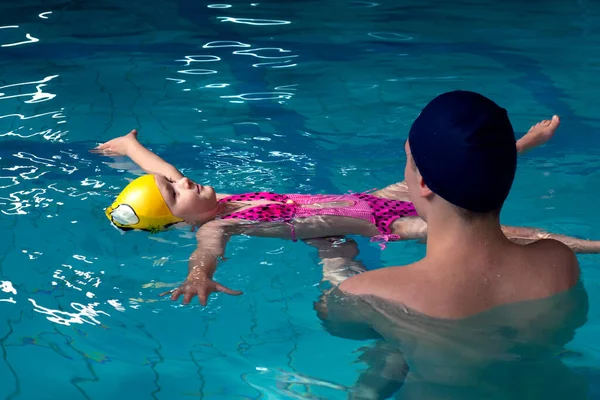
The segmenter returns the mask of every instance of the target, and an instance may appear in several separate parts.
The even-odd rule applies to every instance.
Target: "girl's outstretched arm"
[[[504,226],[503,224],[502,229],[506,237],[513,242],[518,244],[525,245],[530,244],[545,239],[552,239],[561,242],[570,248],[574,252],[580,254],[596,254],[600,253],[600,241],[580,239],[564,235],[547,232],[543,230],[535,228],[524,227]]]
[[[508,239],[517,244],[526,245],[544,239],[552,239],[563,243],[576,253],[581,254],[596,254],[600,253],[600,241],[580,239],[573,237],[544,231],[536,228],[508,226],[502,225],[502,231]],[[400,235],[403,239],[412,240],[416,239],[426,241],[427,235],[427,224],[422,219],[415,217],[398,219],[393,225],[394,233]]]
[[[202,306],[206,306],[209,295],[214,292],[222,292],[231,295],[241,295],[242,292],[230,289],[216,282],[212,279],[216,270],[219,260],[223,259],[226,245],[229,239],[230,235],[225,224],[220,221],[211,221],[201,226],[198,230],[196,234],[198,245],[196,249],[189,258],[187,278],[179,287],[171,291],[162,293],[161,296],[170,294],[173,301],[177,300],[183,295],[183,304],[189,304],[193,297],[197,296]]]
[[[151,174],[161,175],[172,180],[179,180],[184,176],[176,168],[148,149],[139,142],[137,138],[137,130],[132,130],[129,134],[119,137],[113,139],[100,145],[91,151],[110,156],[127,156],[136,164],[145,171]]]

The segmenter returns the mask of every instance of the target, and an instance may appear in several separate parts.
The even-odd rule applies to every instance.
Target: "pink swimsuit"
[[[376,225],[381,234],[372,238],[372,241],[383,241],[382,248],[386,247],[383,243],[401,239],[398,235],[392,233],[391,225],[396,219],[409,216],[418,216],[412,203],[408,202],[381,198],[364,193],[337,195],[278,194],[270,192],[256,192],[229,196],[218,201],[221,202],[244,201],[252,201],[263,200],[277,202],[252,207],[239,212],[235,212],[221,217],[223,219],[240,219],[264,222],[281,222],[288,223],[292,230],[292,240],[297,241],[292,222],[294,218],[305,218],[318,215],[345,216],[364,220]],[[325,208],[302,207],[304,205],[332,203],[333,202],[345,202],[351,204],[347,206],[337,206]]]

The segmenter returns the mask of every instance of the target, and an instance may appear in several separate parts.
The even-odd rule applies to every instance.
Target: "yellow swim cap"
[[[106,209],[105,213],[108,219],[119,228],[132,229],[139,229],[151,231],[156,231],[164,229],[167,226],[174,223],[183,221],[183,219],[177,217],[172,214],[159,190],[153,175],[144,175],[136,179],[127,185],[119,195],[111,206]]]

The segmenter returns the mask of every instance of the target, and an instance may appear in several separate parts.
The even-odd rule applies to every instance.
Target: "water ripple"
[[[287,100],[291,99],[294,93],[284,92],[255,92],[251,93],[246,93],[235,95],[224,95],[219,97],[226,99],[234,99],[229,101],[232,102],[258,101],[265,100]]]
[[[30,153],[24,152],[19,152],[13,155],[16,157],[22,159],[28,160],[35,163],[41,164],[47,166],[55,166],[54,161],[54,160],[36,156]]]
[[[57,141],[62,142],[61,137],[67,134],[67,131],[52,131],[52,129],[45,130],[28,134],[20,133],[12,131],[7,132],[0,135],[0,137],[14,136],[21,138],[30,138],[36,136],[41,136],[45,139],[51,141]],[[17,131],[26,128],[22,126],[17,129]],[[33,130],[33,127],[28,129]]]
[[[234,23],[261,26],[282,25],[291,24],[291,21],[282,20],[260,19],[246,18],[224,17],[216,17],[223,22],[230,22]]]
[[[52,75],[46,77],[41,80],[37,81],[23,82],[19,83],[0,86],[0,90],[11,88],[19,88],[23,86],[30,85],[35,85],[36,92],[30,93],[21,93],[7,96],[4,92],[0,92],[0,100],[2,100],[14,98],[31,96],[32,98],[29,100],[25,101],[25,103],[37,103],[47,101],[52,99],[56,97],[56,94],[49,93],[43,92],[42,88],[48,85],[45,84],[60,75]]]
[[[234,190],[238,188],[259,185],[264,188],[271,188],[276,187],[284,181],[293,179],[284,177],[289,168],[296,170],[308,171],[309,175],[313,173],[315,160],[304,154],[293,153],[275,150],[267,152],[254,153],[248,149],[261,147],[248,145],[257,140],[264,140],[268,137],[271,141],[282,136],[275,133],[266,134],[264,126],[254,122],[249,121],[234,123],[240,127],[248,125],[257,127],[259,129],[241,129],[240,132],[248,132],[235,139],[224,139],[230,145],[213,149],[210,142],[203,142],[198,147],[203,149],[200,155],[210,161],[206,163],[206,171],[203,175],[198,176],[198,180],[218,185],[222,191]],[[294,190],[309,190],[303,182],[294,182]]]
[[[186,80],[184,79],[168,78],[165,79],[168,80],[174,81],[178,84],[180,84],[186,82]]]
[[[380,3],[371,2],[365,1],[352,1],[349,3],[362,6],[362,8],[371,8],[376,7],[380,5]]]
[[[251,47],[251,45],[250,44],[246,44],[238,41],[211,41],[202,46],[204,47],[202,48],[217,48],[236,47],[240,47],[244,48]]]
[[[386,79],[386,81],[391,82],[399,82],[422,81],[445,81],[458,80],[463,77],[451,75],[453,76],[439,76],[437,77],[433,76],[425,77],[421,77],[405,76],[401,78],[394,78]]]
[[[199,75],[216,74],[217,72],[216,70],[202,69],[191,69],[187,70],[180,70],[176,72],[180,73],[194,75]]]
[[[41,136],[48,141],[52,141],[63,142],[62,137],[68,134],[68,131],[64,131],[58,130],[53,131],[52,129],[46,129],[46,130],[30,133],[32,134],[24,134],[13,131],[8,132],[0,135],[0,137],[9,136],[13,136],[21,138],[30,138],[34,136]],[[17,131],[26,128],[22,126],[17,129]],[[58,123],[65,122],[66,121],[62,121]],[[31,127],[30,130],[34,130]]]
[[[296,90],[296,86],[298,86],[298,84],[290,84],[286,85],[278,86],[274,89],[277,90]]]
[[[43,314],[47,315],[47,319],[52,322],[62,325],[70,326],[72,324],[83,324],[85,323],[93,325],[99,325],[102,323],[96,318],[101,315],[109,316],[111,315],[103,311],[93,309],[99,305],[99,303],[93,303],[85,305],[77,303],[70,303],[71,307],[77,312],[69,312],[60,310],[56,310],[44,307],[40,305],[34,300],[30,298],[29,300],[34,307],[34,311]]]
[[[49,157],[41,157],[27,151],[20,151],[13,154],[11,159],[3,159],[4,166],[0,178],[0,189],[4,189],[0,194],[0,213],[7,215],[28,215],[30,207],[42,209],[55,205],[61,206],[63,203],[53,198],[52,193],[56,193],[83,200],[93,196],[102,195],[95,190],[103,187],[104,183],[96,179],[86,177],[79,181],[79,187],[63,186],[57,182],[48,183],[43,187],[37,187],[24,189],[19,186],[24,181],[37,181],[45,175],[50,173],[57,172],[70,176],[83,167],[89,167],[90,161],[83,159],[78,155],[65,151],[61,151],[57,154]],[[19,190],[10,189],[17,186]],[[51,218],[53,213],[45,216]]]
[[[125,311],[125,309],[117,299],[110,299],[112,300],[108,300],[107,303],[115,308],[115,310],[123,312]]]
[[[282,60],[284,61],[279,61],[265,62],[252,64],[253,67],[261,67],[266,66],[270,68],[276,69],[277,68],[286,68],[293,67],[299,65],[296,63],[292,63],[292,61],[290,60]]]
[[[238,55],[245,55],[267,60],[276,60],[256,63],[252,65],[254,67],[285,68],[297,66],[297,64],[292,62],[291,58],[297,58],[298,54],[280,55],[269,55],[270,52],[283,53],[291,53],[291,51],[280,48],[271,47],[267,48],[260,48],[234,51],[233,54]]]
[[[26,32],[25,36],[28,40],[24,41],[9,43],[0,45],[0,47],[11,47],[32,43],[39,42],[39,39],[34,37],[30,34]],[[20,27],[17,25],[13,25],[11,26],[0,26],[0,30],[5,29],[17,29]]]
[[[0,177],[0,180],[5,179],[9,180],[12,182],[9,184],[5,184],[1,183],[3,181],[0,181],[0,187],[2,189],[8,188],[19,184],[19,182],[16,177]]]
[[[44,254],[42,252],[34,251],[30,253],[28,250],[24,249],[22,251],[23,254],[27,254],[29,259],[30,260],[34,260],[38,258],[40,258],[38,257]]]
[[[272,56],[264,55],[259,55],[258,52],[265,51],[275,51],[278,53],[289,53],[292,51],[279,48],[255,48],[257,49],[240,50],[234,51],[233,54],[243,55],[247,55],[252,56],[263,59],[281,59],[298,57],[298,55]]]
[[[408,35],[398,33],[394,32],[369,32],[368,35],[374,38],[375,38],[388,41],[410,41],[414,39],[414,38]]]
[[[187,55],[186,54],[185,59],[180,59],[175,61],[186,62],[185,66],[189,66],[191,63],[196,62],[211,62],[220,61],[221,59],[220,57],[212,55]]]
[[[16,289],[15,289],[10,281],[0,281],[0,290],[2,290],[2,292],[11,294],[16,295],[17,293]],[[16,304],[16,302],[12,296],[6,299],[0,299],[0,302],[7,302],[11,303]]]
[[[213,84],[208,84],[203,87],[208,88],[225,88],[231,85],[228,83],[215,83]]]
[[[74,289],[78,291],[83,291],[84,287],[90,284],[95,288],[98,288],[102,281],[94,272],[75,269],[72,265],[66,264],[62,264],[61,268],[54,271],[53,276],[54,281],[50,282],[53,286],[57,286],[59,281],[63,282],[66,287]],[[64,274],[65,269],[70,270],[73,276],[70,281]],[[84,261],[91,264],[94,262],[86,260]]]
[[[12,114],[0,115],[0,119],[2,119],[12,117],[17,117],[21,120],[27,120],[49,115],[53,118],[64,118],[62,111],[64,111],[64,109],[59,110],[61,111],[52,111],[38,114],[35,114],[30,116],[26,116],[22,114]]]

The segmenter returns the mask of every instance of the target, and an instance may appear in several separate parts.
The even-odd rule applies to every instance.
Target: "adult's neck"
[[[428,226],[427,241],[427,249],[426,258],[433,260],[447,260],[448,262],[468,264],[469,261],[493,258],[502,252],[510,243],[502,231],[499,218],[493,216],[466,221],[454,210],[448,207],[429,214],[427,221]]]

